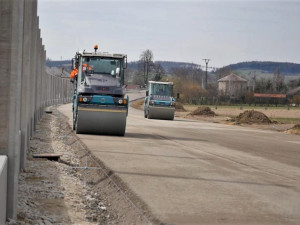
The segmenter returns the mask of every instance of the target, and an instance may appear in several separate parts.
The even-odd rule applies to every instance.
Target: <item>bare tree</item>
[[[142,64],[144,73],[144,83],[147,84],[148,80],[149,73],[153,66],[153,54],[151,50],[147,49],[148,50],[143,51],[141,55],[140,56],[140,64]]]
[[[284,77],[285,76],[281,75],[280,70],[279,68],[276,68],[274,72],[273,80],[274,90],[279,93],[283,88],[284,90]]]
[[[160,63],[155,63],[154,66],[154,80],[156,81],[160,81],[162,79],[163,75],[167,74],[166,73],[164,69],[161,65]]]

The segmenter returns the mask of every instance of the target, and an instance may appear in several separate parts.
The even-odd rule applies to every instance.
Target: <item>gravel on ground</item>
[[[37,125],[35,134],[30,141],[29,148],[27,154],[26,169],[19,174],[17,220],[8,220],[7,224],[12,225],[35,224],[40,225],[63,224],[76,224],[80,225],[107,224],[111,225],[120,224],[136,225],[151,224],[150,220],[155,222],[155,218],[149,213],[141,201],[133,201],[135,196],[128,190],[124,184],[103,165],[87,150],[74,133],[64,117],[57,110],[55,106],[53,106]],[[45,153],[58,154],[62,157],[57,161],[53,161],[48,158],[34,158],[33,155]]]

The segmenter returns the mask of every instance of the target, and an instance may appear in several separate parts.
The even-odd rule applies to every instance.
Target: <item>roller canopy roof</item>
[[[78,52],[76,53],[82,56],[86,56],[95,57],[95,56],[102,57],[120,58],[123,58],[127,56],[126,54],[118,54],[116,53],[112,54],[105,52],[95,52],[97,53],[88,52],[82,51],[84,52]]]

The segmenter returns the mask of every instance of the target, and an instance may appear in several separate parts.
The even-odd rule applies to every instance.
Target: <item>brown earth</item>
[[[186,110],[183,105],[182,103],[178,102],[176,102],[175,109],[176,112],[186,112]]]
[[[194,115],[209,116],[214,116],[216,115],[215,112],[214,112],[208,107],[198,107],[198,108],[194,110],[189,114],[193,116]]]
[[[233,120],[237,122],[238,123],[242,123],[251,124],[255,123],[260,124],[269,124],[273,122],[263,113],[258,111],[252,110],[247,110],[242,113],[241,113]]]
[[[286,133],[293,134],[300,134],[300,124],[297,124],[295,125],[291,128],[286,131]]]
[[[273,123],[243,123],[237,122],[233,119],[237,117],[243,112],[243,107],[237,108],[232,108],[216,107],[212,110],[215,114],[215,116],[195,115],[191,115],[190,113],[199,107],[192,105],[184,105],[185,112],[180,110],[175,112],[175,117],[179,117],[183,118],[200,120],[207,122],[220,123],[232,125],[236,125],[250,127],[259,129],[270,130],[289,133],[294,134],[298,134],[298,131],[293,129],[289,130],[296,124],[292,122],[288,123],[276,123],[274,120]],[[267,108],[263,109],[254,110],[264,114],[271,120],[270,118],[299,118],[299,110],[295,109],[282,109],[284,108],[272,109]],[[137,109],[143,110],[143,100],[139,100],[132,103],[131,106]]]
[[[132,107],[136,109],[144,110],[144,101],[146,100],[142,99],[138,99],[140,100],[133,101],[131,104]]]

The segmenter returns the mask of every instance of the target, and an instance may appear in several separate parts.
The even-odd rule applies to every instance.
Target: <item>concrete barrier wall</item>
[[[7,157],[5,156],[1,156],[0,154],[0,225],[4,225],[6,220],[6,206],[7,188]]]
[[[72,86],[68,79],[63,79],[60,77],[45,73],[46,54],[45,47],[42,43],[41,32],[39,26],[39,19],[37,15],[37,0],[0,0],[0,102],[0,155],[4,155],[8,157],[6,208],[0,205],[0,213],[6,211],[6,219],[10,218],[15,219],[17,212],[17,201],[18,179],[20,169],[25,169],[26,165],[26,154],[28,147],[30,138],[34,135],[37,122],[41,119],[44,113],[44,108],[56,104],[60,104],[67,103],[72,101]]]

